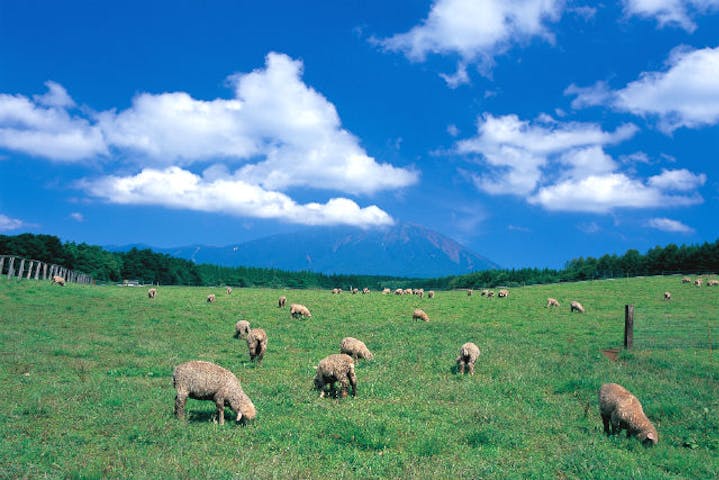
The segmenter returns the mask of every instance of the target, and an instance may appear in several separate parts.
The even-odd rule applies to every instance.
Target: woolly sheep
[[[483,296],[488,296],[489,291],[488,289],[484,289],[482,290],[480,295]]]
[[[707,286],[719,286],[719,280],[713,279],[707,281]]]
[[[57,284],[61,286],[65,286],[65,281],[64,277],[55,275],[57,276],[53,276],[51,284]]]
[[[246,338],[251,329],[250,322],[245,320],[241,320],[235,323],[235,332],[234,337],[239,339]]]
[[[216,403],[218,421],[220,425],[224,424],[224,407],[229,406],[237,415],[236,422],[251,420],[256,417],[256,410],[251,400],[244,392],[237,377],[230,371],[215,364],[204,361],[191,361],[178,365],[173,371],[173,385],[176,390],[175,405],[174,411],[177,418],[184,419],[186,401],[188,397],[199,400],[212,400]]]
[[[570,305],[570,312],[572,312],[576,311],[580,313],[585,313],[585,310],[581,303],[580,303],[576,301],[572,301]]]
[[[473,290],[471,289],[467,289],[467,296],[472,296],[473,292]]]
[[[366,287],[364,289],[363,287],[362,294],[370,294],[370,289]]]
[[[494,297],[495,293],[494,291],[490,290],[489,291],[488,289],[486,297],[487,296],[489,298]]]
[[[359,293],[359,289],[357,288],[353,288],[351,291],[352,294],[354,295]]]
[[[697,279],[694,281],[694,285],[698,287],[701,287],[703,282],[702,279]]]
[[[671,300],[671,293],[669,291],[665,291],[664,294],[664,300]]]
[[[627,430],[627,437],[634,435],[646,446],[654,446],[658,441],[658,434],[655,428],[644,412],[641,404],[637,398],[621,385],[614,383],[608,383],[602,385],[599,391],[599,405],[605,433],[610,436],[610,424],[612,434],[618,434],[622,428]]]
[[[156,297],[157,292],[156,288],[150,288],[148,291],[148,298],[153,299]]]
[[[413,313],[413,320],[418,320],[420,319],[426,322],[430,321],[428,316],[426,312],[425,312],[421,309],[415,309]]]
[[[427,292],[427,295],[429,299],[430,299],[434,298],[435,294],[435,291],[431,290]]]
[[[423,298],[424,296],[424,291],[423,289],[419,289],[417,292],[417,296],[420,298]]]
[[[500,289],[498,292],[498,297],[503,298],[508,297],[509,293],[509,290],[505,289]]]
[[[356,396],[357,380],[355,373],[355,367],[353,359],[349,355],[340,353],[330,355],[321,360],[316,368],[316,375],[314,379],[314,388],[320,391],[320,398],[324,397],[326,393],[326,387],[329,386],[331,396],[336,397],[335,382],[339,382],[341,386],[341,397],[346,398],[349,385],[352,389],[352,396]]]
[[[286,296],[280,296],[278,300],[278,308],[284,308],[284,307],[286,303]]]
[[[290,313],[293,318],[302,317],[310,317],[312,316],[308,308],[303,305],[299,304],[292,304],[290,308]]]
[[[212,303],[215,302],[216,298],[215,294],[209,294],[207,297],[207,301],[208,303]]]
[[[391,290],[389,288],[385,288],[382,290],[382,294],[385,295],[387,295],[391,294]]]
[[[404,293],[406,295],[412,295],[413,293],[412,289],[408,289],[410,288],[406,289],[405,288]]]
[[[690,283],[692,282],[691,278],[687,277],[683,277],[681,281],[683,283]]]
[[[470,375],[474,375],[474,365],[480,354],[480,350],[478,346],[471,342],[467,342],[460,347],[459,355],[455,360],[458,365],[460,374],[464,374],[465,367],[468,367]]]
[[[400,288],[399,288],[394,291],[395,295],[402,295],[404,294],[404,290]]]
[[[226,291],[227,295],[231,295],[233,290],[230,286],[226,287]]]
[[[250,358],[251,362],[256,360],[258,365],[261,364],[263,358],[266,351],[268,341],[266,332],[260,328],[254,328],[249,331],[246,339],[249,351]]]
[[[553,307],[559,307],[560,305],[560,303],[554,298],[549,297],[547,300],[546,308]]]
[[[333,288],[331,292],[334,296],[334,294],[338,294],[341,293],[341,290],[337,288]]]
[[[346,337],[341,341],[340,348],[340,352],[351,356],[355,360],[362,359],[371,360],[373,359],[373,355],[363,342],[353,337]]]

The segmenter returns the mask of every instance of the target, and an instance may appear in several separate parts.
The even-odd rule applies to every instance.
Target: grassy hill
[[[317,290],[235,289],[230,297],[217,287],[160,287],[156,300],[148,300],[145,289],[70,285],[61,288],[45,282],[0,280],[0,478],[435,478],[598,478],[719,478],[719,288],[683,286],[677,276],[536,286],[513,289],[508,299],[469,297],[462,291],[438,292],[436,297],[332,294]],[[211,360],[235,372],[258,409],[258,418],[247,427],[213,424],[214,404],[189,399],[187,423],[173,418],[172,367],[189,359]],[[634,439],[604,437],[596,397],[600,384],[611,381],[623,384],[637,395],[661,435],[658,446],[646,450]],[[341,400],[321,399],[311,387],[315,364],[326,355],[336,352],[344,335],[362,339],[375,354],[375,361],[357,365],[358,397]],[[235,321],[246,318],[269,333],[268,351],[261,368],[249,363],[246,344],[232,338]],[[601,351],[622,345],[625,303],[635,304],[635,348],[611,362]],[[453,359],[465,341],[478,343],[482,352],[473,377],[456,375]],[[275,304],[280,294],[309,307],[314,317],[295,321]],[[430,315],[430,323],[412,322],[412,309],[419,306]],[[581,300],[588,312],[570,315],[569,300]],[[561,309],[544,309],[548,295],[560,299]],[[214,305],[204,302],[208,293],[218,294]],[[662,300],[664,290],[672,291],[672,302]]]

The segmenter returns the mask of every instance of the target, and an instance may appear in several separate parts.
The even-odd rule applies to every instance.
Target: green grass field
[[[719,288],[683,286],[678,277],[659,277],[514,288],[508,299],[469,297],[463,292],[438,292],[435,300],[381,295],[332,295],[327,291],[238,289],[229,297],[222,288],[159,287],[156,300],[148,300],[145,288],[51,286],[49,282],[0,280],[0,478],[202,478],[225,479],[352,478],[491,479],[564,478],[716,479],[719,473]],[[213,403],[188,400],[186,423],[173,418],[172,367],[191,358],[215,362],[235,372],[258,409],[257,419],[247,426],[215,424]],[[631,438],[604,436],[596,399],[598,387],[608,381],[622,384],[638,396],[661,435],[658,446],[647,449]],[[374,361],[357,365],[358,395],[343,400],[321,399],[313,388],[314,366],[326,355],[337,352],[344,335],[362,339],[375,355]],[[268,351],[260,368],[250,363],[245,342],[233,339],[235,321],[246,318],[269,333]],[[624,304],[635,304],[635,348],[611,362],[601,351],[622,346]],[[482,350],[474,376],[458,376],[453,359],[465,341],[474,341]],[[307,321],[289,318],[289,302],[307,304],[314,316]],[[432,319],[429,323],[411,321],[413,307],[422,307]],[[570,315],[569,300],[581,300],[588,312]],[[547,296],[559,298],[561,309],[544,309]],[[288,296],[288,307],[280,311],[275,302],[280,294]],[[204,302],[208,293],[218,294],[214,305]],[[672,302],[662,300],[664,290],[672,291]]]

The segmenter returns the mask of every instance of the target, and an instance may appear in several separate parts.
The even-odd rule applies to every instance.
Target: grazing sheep
[[[241,320],[235,323],[235,333],[233,337],[239,339],[246,338],[251,329],[250,322],[245,320]]]
[[[207,297],[207,301],[208,303],[212,303],[215,302],[216,298],[215,294],[209,294]]]
[[[703,282],[702,279],[697,279],[694,281],[694,285],[697,287],[701,287]]]
[[[416,294],[419,298],[423,298],[424,296],[424,291],[423,289],[419,289]]]
[[[56,276],[58,275],[54,276],[53,276],[51,284],[57,284],[61,286],[65,286],[65,279],[61,276]]]
[[[231,295],[233,290],[230,286],[226,287],[226,291],[227,295]]]
[[[331,292],[334,295],[341,293],[341,290],[337,288],[333,288]]]
[[[340,352],[351,356],[355,360],[362,359],[371,360],[373,359],[373,355],[363,342],[353,337],[346,337],[341,341],[340,348]]]
[[[483,289],[480,294],[480,296],[486,297],[487,295],[488,297],[489,290],[487,289]]]
[[[602,385],[599,391],[599,405],[605,433],[610,436],[610,423],[612,434],[618,434],[622,428],[627,430],[627,437],[634,435],[646,446],[654,446],[658,441],[658,434],[655,428],[644,412],[638,399],[622,386],[615,383],[608,383]]]
[[[412,289],[408,289],[410,288],[406,289],[405,288],[404,293],[406,295],[412,295],[413,293]]]
[[[467,342],[460,347],[459,355],[455,360],[458,365],[460,374],[464,374],[465,367],[468,367],[470,375],[474,375],[474,365],[480,354],[480,350],[478,346],[471,342]]]
[[[707,286],[719,286],[719,280],[713,279],[707,281]]]
[[[293,318],[304,317],[310,317],[312,316],[308,308],[303,305],[299,304],[292,304],[290,308],[290,313]]]
[[[157,291],[156,288],[150,288],[148,291],[148,298],[152,299],[156,298]]]
[[[509,293],[509,290],[505,289],[500,289],[498,292],[498,297],[503,298],[508,297]]]
[[[256,360],[258,365],[260,365],[266,351],[268,341],[266,332],[260,328],[254,328],[249,331],[246,339],[249,351],[250,358],[251,362]]]
[[[364,289],[363,287],[362,294],[370,294],[370,289],[366,287]]]
[[[581,303],[580,303],[576,301],[572,301],[570,305],[570,312],[572,312],[576,311],[580,313],[585,313],[585,310]]]
[[[389,288],[385,288],[382,290],[382,294],[385,295],[387,295],[391,294],[391,290]]]
[[[404,294],[404,290],[400,288],[399,288],[394,291],[395,295],[399,295],[400,296]]]
[[[335,382],[339,382],[341,386],[341,397],[346,398],[349,386],[352,386],[352,397],[356,395],[357,382],[353,358],[346,354],[332,354],[321,360],[316,368],[316,375],[314,379],[314,388],[320,391],[320,398],[324,397],[326,393],[326,387],[330,386],[330,393],[332,397],[336,397]]]
[[[560,303],[554,298],[549,297],[547,300],[546,308],[553,307],[559,307],[560,305]]]
[[[489,298],[494,297],[495,293],[493,290],[488,290],[487,293],[487,298]]]
[[[433,299],[435,295],[435,291],[431,290],[427,292],[428,299]]]
[[[280,296],[278,300],[278,308],[284,308],[286,303],[286,296]]]
[[[683,277],[681,281],[683,283],[692,283],[692,282],[691,278],[687,277]]]
[[[664,294],[664,300],[671,300],[671,293],[667,291],[665,291]]]
[[[473,290],[471,289],[467,289],[467,296],[472,296],[473,294]]]
[[[244,392],[237,377],[230,371],[210,362],[202,361],[191,361],[178,365],[173,371],[173,385],[176,390],[175,405],[175,414],[177,418],[184,419],[186,401],[188,397],[199,400],[213,400],[216,405],[219,425],[224,425],[224,406],[229,406],[237,415],[236,422],[251,420],[256,417],[256,410],[251,400]]]
[[[418,320],[420,319],[426,322],[430,322],[428,315],[421,309],[415,309],[413,313],[413,320]]]

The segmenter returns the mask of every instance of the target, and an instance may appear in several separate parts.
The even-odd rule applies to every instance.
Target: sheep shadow
[[[217,423],[217,412],[214,410],[187,410],[185,414],[185,418],[188,423],[198,424],[207,423]],[[235,415],[233,411],[226,407],[225,410],[225,424],[235,424]]]

